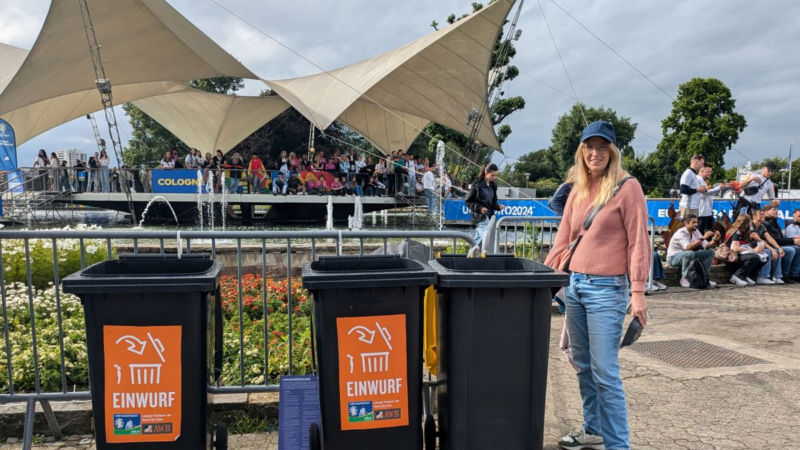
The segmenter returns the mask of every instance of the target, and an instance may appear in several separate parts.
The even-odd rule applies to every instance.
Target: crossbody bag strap
[[[574,252],[576,247],[590,227],[596,217],[605,204],[601,204],[594,207],[585,220],[581,233],[570,243],[569,248]],[[615,197],[619,192],[624,184],[629,180],[635,177],[631,176],[627,176],[618,182],[612,192],[611,198],[609,201]]]

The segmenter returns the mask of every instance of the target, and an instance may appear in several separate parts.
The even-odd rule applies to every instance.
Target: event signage
[[[198,174],[202,174],[202,171],[188,170],[169,170],[157,169],[152,171],[152,187],[153,193],[161,194],[168,193],[181,193],[198,194],[198,184],[201,182]],[[207,193],[205,185],[201,187],[201,193]]]
[[[17,154],[15,134],[13,129],[8,122],[0,119],[0,170],[5,171],[13,171],[17,169]]]
[[[359,430],[409,426],[409,412],[406,335],[406,315],[385,315],[380,316],[344,317],[337,318],[337,324],[339,372],[339,391],[341,422],[341,430]]]
[[[523,200],[513,199],[499,200],[499,203],[505,206],[504,210],[498,213],[498,217],[511,216],[555,217],[556,215],[547,205],[548,199],[529,199]],[[666,200],[647,200],[648,213],[650,217],[654,218],[657,227],[668,227],[670,220],[668,213],[671,205],[678,211],[678,200]],[[467,222],[471,220],[470,212],[463,200],[445,200],[445,221]],[[791,218],[792,212],[800,207],[800,200],[792,200],[782,199],[778,211],[779,224],[785,227],[784,220]],[[736,199],[715,199],[712,207],[715,216],[722,213],[728,214],[732,218],[734,208],[736,203]],[[765,201],[763,205],[769,203]]]
[[[181,397],[182,393],[181,326],[156,326],[146,327],[124,326],[104,326],[103,331],[105,386],[104,398],[106,442],[113,443],[173,442],[181,435]]]
[[[279,450],[307,450],[309,446],[309,432],[311,423],[320,423],[320,410],[317,377],[312,375],[298,376],[291,376],[285,375],[280,377],[279,418],[279,437],[278,442]]]

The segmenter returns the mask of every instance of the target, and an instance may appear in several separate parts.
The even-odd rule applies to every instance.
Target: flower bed
[[[244,346],[244,384],[276,383],[280,375],[288,373],[288,289],[286,281],[263,280],[260,276],[247,275],[242,278],[242,326],[240,326],[238,283],[235,277],[222,277],[221,285],[224,320],[224,355],[221,381],[223,385],[239,385],[241,381],[239,337],[241,329]],[[31,289],[37,342],[40,377],[43,392],[58,392],[62,390],[57,301],[61,303],[66,383],[66,391],[85,390],[88,386],[88,364],[83,309],[77,297],[62,293],[57,300],[53,281]],[[14,281],[6,284],[9,341],[12,355],[12,375],[15,392],[31,392],[35,389],[29,294],[26,284]],[[298,282],[292,285],[293,367],[295,374],[311,373],[310,305],[308,294]],[[0,341],[0,391],[9,392],[8,371],[5,341]],[[267,325],[265,347],[264,310],[265,304]],[[8,246],[7,241],[3,241],[4,251]]]

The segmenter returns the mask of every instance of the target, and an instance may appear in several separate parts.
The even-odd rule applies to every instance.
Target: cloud
[[[635,2],[555,0],[674,98],[679,85],[695,77],[717,77],[729,86],[748,125],[735,147],[751,160],[787,153],[790,140],[800,141],[797,124],[800,113],[800,67],[796,59],[800,29],[787,19],[800,16],[800,3],[789,0],[754,2],[742,0],[712,0],[701,2]],[[388,2],[369,0],[274,2],[255,0],[215,0],[327,70],[348,65],[431,33],[430,22],[434,19],[444,26],[448,14],[470,12],[470,1],[456,0]],[[540,0],[580,100],[591,106],[603,105],[632,118],[642,132],[661,138],[661,122],[671,111],[671,100],[583,29],[550,1]],[[316,68],[207,0],[169,0],[170,4],[261,77],[277,79],[301,76],[319,72]],[[550,144],[551,131],[558,118],[572,107],[573,100],[521,74],[506,89],[507,95],[522,95],[527,101],[526,109],[508,117],[514,132],[504,146],[507,154],[515,158]],[[573,95],[537,2],[526,2],[519,25],[524,30],[513,62],[518,68],[568,94]],[[47,0],[8,2],[0,19],[0,41],[30,49],[43,22],[49,4]],[[58,149],[87,142],[83,150],[91,152],[94,140],[87,122],[77,120],[49,132],[20,147],[21,160],[33,159],[38,148]],[[640,133],[633,144],[638,153],[652,151],[657,143]],[[746,159],[733,151],[725,157],[730,165],[741,165]],[[256,95],[263,85],[248,80],[244,94]],[[128,126],[123,113],[118,113],[119,122]],[[97,118],[103,133],[104,121],[101,113]]]

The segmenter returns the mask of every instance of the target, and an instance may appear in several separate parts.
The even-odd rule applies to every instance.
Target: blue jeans
[[[660,280],[665,278],[665,274],[662,262],[659,253],[654,251],[653,254],[653,281]]]
[[[427,209],[429,214],[437,214],[437,206],[436,197],[433,191],[429,189],[425,189],[424,194],[425,192],[425,197]]]
[[[767,256],[767,263],[762,266],[758,274],[758,278],[759,277],[769,278],[771,274],[777,279],[783,277],[782,272],[782,266],[781,262],[782,258],[778,254],[778,258],[772,258],[772,251],[766,250],[765,253]]]
[[[102,192],[106,193],[110,192],[109,175],[109,167],[104,166],[99,168],[99,179]]]
[[[709,273],[711,268],[714,255],[714,251],[710,249],[705,250],[691,251],[691,250],[679,252],[668,259],[668,264],[673,267],[681,267],[681,274],[683,278],[687,277],[689,269],[695,260],[700,260],[705,266]]]
[[[783,246],[782,248],[786,254],[782,259],[782,267],[781,269],[783,274],[790,277],[796,277],[800,276],[800,246],[791,246]]]
[[[485,219],[477,224],[476,227],[474,239],[475,239],[476,245],[480,246],[482,241],[483,236],[487,226],[488,226],[490,219]]]
[[[604,276],[571,273],[570,284],[565,290],[568,329],[572,354],[578,369],[578,382],[583,403],[584,429],[589,433],[603,436],[605,448],[611,450],[630,450],[626,399],[620,374],[619,353],[627,304],[629,283],[626,275]]]

